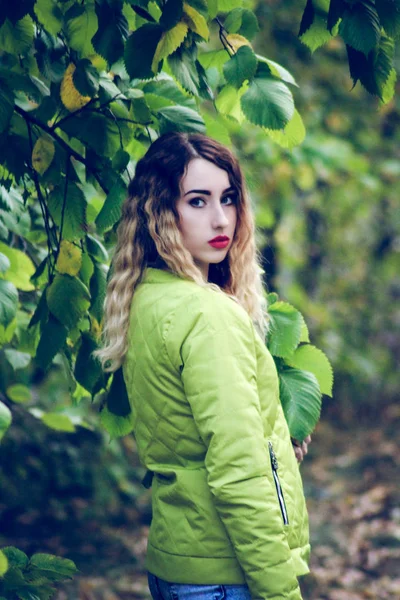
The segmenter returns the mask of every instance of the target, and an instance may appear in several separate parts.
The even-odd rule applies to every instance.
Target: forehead
[[[184,194],[191,189],[204,189],[218,191],[222,191],[230,187],[230,183],[228,173],[224,170],[220,168],[213,163],[202,158],[195,158],[189,162],[185,175],[182,178],[181,184]]]

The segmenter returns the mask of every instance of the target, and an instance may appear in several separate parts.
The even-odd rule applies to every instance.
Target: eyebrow
[[[184,196],[185,196],[191,193],[197,193],[210,196],[211,194],[212,193],[208,190],[193,189],[185,193]],[[231,191],[234,191],[234,187],[232,186],[229,187],[222,192],[224,193]]]

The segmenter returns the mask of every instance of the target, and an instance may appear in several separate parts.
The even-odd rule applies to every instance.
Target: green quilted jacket
[[[308,519],[300,474],[279,398],[278,378],[272,357],[255,331],[250,317],[240,305],[228,296],[200,286],[169,271],[147,267],[135,292],[130,312],[129,347],[123,367],[124,376],[132,409],[135,436],[140,460],[154,475],[152,481],[152,520],[149,533],[146,562],[147,570],[165,580],[177,583],[208,584],[247,584],[254,600],[302,599],[296,576],[307,573],[309,552]]]

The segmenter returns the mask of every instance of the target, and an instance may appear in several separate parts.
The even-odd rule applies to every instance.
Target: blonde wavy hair
[[[245,187],[243,175],[237,159],[226,147],[205,135],[175,132],[163,135],[152,143],[144,157],[137,163],[135,175],[128,189],[128,196],[122,208],[122,215],[117,232],[117,241],[106,296],[101,348],[95,352],[105,371],[113,372],[122,365],[128,346],[127,336],[132,298],[146,268],[150,266],[168,269],[179,276],[233,297],[249,314],[260,337],[265,341],[267,326],[266,302],[261,277],[261,257],[255,245],[255,225],[250,200]],[[208,160],[227,172],[230,182],[237,194],[237,223],[231,247],[223,262],[209,265],[209,274],[207,282],[189,252],[183,245],[178,225],[180,217],[175,204],[181,194],[180,183],[190,161],[199,157]]]

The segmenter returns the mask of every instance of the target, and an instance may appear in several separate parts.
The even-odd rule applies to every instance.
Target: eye
[[[228,195],[222,198],[221,201],[222,202],[227,201],[225,200],[229,201],[224,204],[227,205],[236,204],[237,200],[237,196],[233,194],[232,195]]]
[[[198,197],[194,198],[192,198],[189,202],[190,205],[196,208],[200,208],[200,206],[195,202],[204,202],[204,200],[202,198]],[[193,204],[194,203],[196,204]]]

